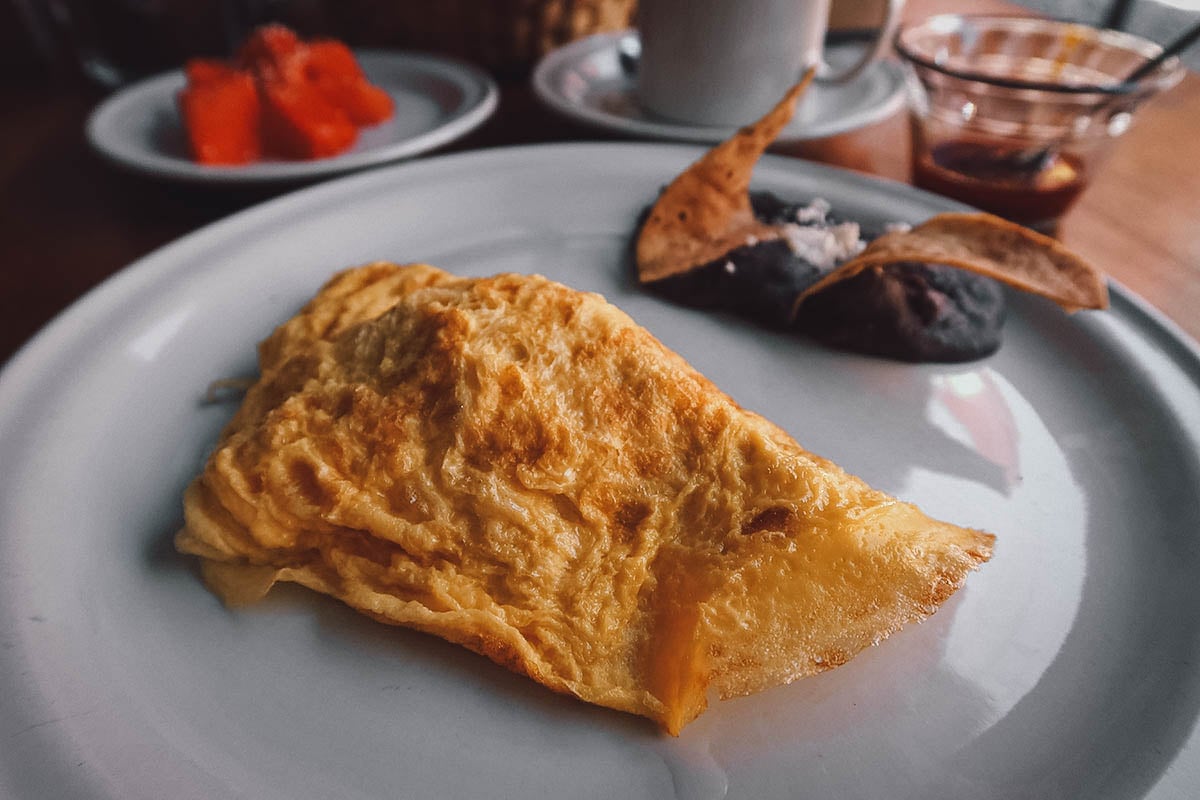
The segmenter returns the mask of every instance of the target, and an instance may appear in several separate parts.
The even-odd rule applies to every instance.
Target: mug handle
[[[855,78],[865,69],[880,58],[884,53],[891,42],[899,22],[900,12],[904,4],[904,0],[886,0],[887,6],[884,19],[877,35],[873,38],[871,46],[858,62],[846,69],[836,74],[824,74],[819,70],[815,80],[822,83],[831,84],[843,84]]]

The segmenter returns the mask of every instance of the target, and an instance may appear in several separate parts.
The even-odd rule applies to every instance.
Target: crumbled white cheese
[[[912,225],[905,222],[890,222],[885,225],[885,232],[890,233],[902,233],[912,231]]]
[[[806,224],[823,224],[829,211],[831,210],[831,206],[827,201],[822,198],[816,198],[810,202],[810,204],[797,210],[795,215],[797,223]]]
[[[724,271],[727,273],[733,275],[736,271],[736,266],[733,261],[726,261],[724,265]]]
[[[821,269],[829,269],[841,262],[853,257],[862,252],[866,245],[861,239],[859,225],[854,222],[846,222],[834,226],[824,227],[801,225],[792,223],[784,224],[780,229],[792,252],[799,257]]]
[[[751,234],[746,236],[745,243],[748,246],[752,246],[758,244],[759,240],[757,236]]]

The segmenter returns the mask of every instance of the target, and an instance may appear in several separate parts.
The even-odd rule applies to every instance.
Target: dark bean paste
[[[797,297],[835,267],[819,267],[795,252],[786,238],[746,244],[711,262],[648,284],[649,289],[684,306],[729,311],[770,328],[794,330],[826,345],[853,352],[912,362],[966,362],[987,356],[999,349],[1005,312],[1004,290],[991,278],[941,265],[901,263],[870,269],[833,284],[808,298],[796,309]],[[829,229],[846,221],[834,212],[816,216],[797,213],[810,206],[787,203],[769,192],[751,193],[751,202],[756,218],[768,224],[792,223]],[[883,232],[863,229],[860,235],[868,241]]]
[[[831,347],[912,362],[958,362],[975,360],[994,353],[1000,345],[1005,306],[1001,284],[989,278],[950,267],[910,262],[870,269],[835,284],[805,300],[794,322],[797,330]]]

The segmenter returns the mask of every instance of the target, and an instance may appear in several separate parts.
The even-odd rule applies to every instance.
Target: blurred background
[[[383,46],[440,53],[469,59],[503,78],[525,76],[540,57],[561,44],[589,34],[623,29],[635,23],[637,0],[336,0],[0,0],[0,62],[5,68],[5,79],[26,81],[58,77],[81,77],[101,88],[112,88],[132,79],[178,66],[187,56],[226,55],[254,24],[269,20],[283,21],[304,35],[330,34],[358,46]],[[1024,0],[1023,4],[1048,16],[1130,31],[1163,43],[1200,15],[1200,0]],[[834,0],[830,29],[845,36],[876,24],[881,15],[879,0]],[[1200,69],[1200,48],[1184,57],[1191,70]]]

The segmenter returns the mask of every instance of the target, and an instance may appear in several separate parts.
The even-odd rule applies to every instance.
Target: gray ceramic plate
[[[240,166],[214,166],[195,163],[190,157],[176,107],[176,94],[186,84],[183,74],[178,71],[143,80],[107,98],[91,113],[86,128],[88,140],[99,154],[119,166],[154,177],[203,184],[252,184],[305,181],[328,177],[417,155],[462,137],[485,121],[496,109],[499,90],[489,75],[471,65],[446,58],[391,51],[356,51],[360,63],[370,80],[390,94],[396,106],[393,117],[378,125],[362,129],[353,148],[334,157],[305,161],[266,161]]]
[[[690,125],[659,117],[639,107],[636,96],[636,80],[620,53],[625,45],[637,50],[637,32],[626,31],[591,36],[571,43],[548,54],[536,66],[532,80],[536,94],[547,106],[581,123],[632,136],[687,142],[715,143],[730,137],[736,128]],[[903,76],[898,65],[887,61],[875,63],[853,79],[841,85],[814,83],[807,91],[793,119],[776,140],[783,143],[826,137],[850,131],[883,120],[904,106]],[[824,56],[838,70],[856,62],[863,45],[851,42],[828,45]]]
[[[1004,347],[995,357],[966,366],[914,366],[840,354],[728,318],[673,307],[636,289],[625,258],[638,210],[700,151],[683,146],[581,145],[485,151],[379,170],[305,190],[217,223],[134,264],[79,302],[20,352],[0,376],[0,795],[9,798],[365,798],[392,797],[849,798],[1191,798],[1200,793],[1200,593],[1200,361],[1195,347],[1119,288],[1110,311],[1069,316],[1039,299],[1014,297]],[[747,698],[717,704],[674,740],[643,720],[563,698],[440,640],[377,624],[304,590],[281,590],[259,608],[225,611],[169,543],[180,522],[180,494],[233,409],[199,402],[210,380],[253,370],[256,342],[287,317],[336,269],[378,258],[429,261],[460,273],[537,272],[607,295],[744,404],[780,423],[805,445],[938,517],[997,533],[997,553],[932,620],[902,631],[837,670]],[[820,194],[854,217],[915,222],[948,205],[911,189],[777,157],[760,164],[755,184],[798,199]]]

